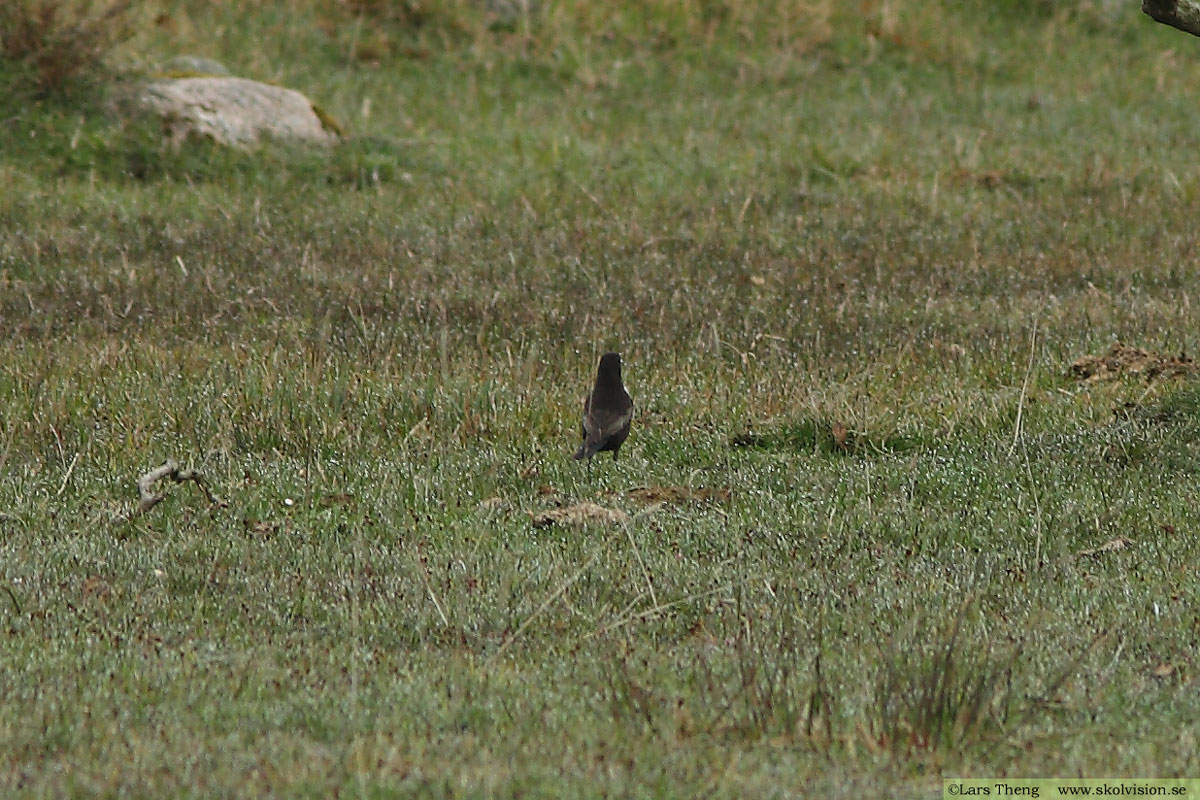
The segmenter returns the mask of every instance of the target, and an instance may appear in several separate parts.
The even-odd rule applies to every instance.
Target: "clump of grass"
[[[882,653],[883,658],[876,684],[870,729],[878,745],[901,757],[921,752],[952,752],[988,733],[998,730],[1008,718],[1012,697],[1012,670],[1023,652],[1020,643],[1006,656],[997,656],[990,647],[966,643],[962,634],[967,608],[966,603],[949,625],[929,647],[918,642],[901,645],[891,640]]]
[[[9,78],[17,85],[26,83],[39,92],[49,93],[61,90],[85,73],[98,67],[114,48],[127,39],[133,32],[131,13],[132,0],[10,0],[0,5],[0,57],[8,68]]]
[[[769,621],[759,618],[760,610],[751,604],[743,589],[738,589],[732,614],[725,618],[724,633],[692,653],[682,673],[686,692],[671,705],[669,693],[662,686],[663,675],[640,671],[626,658],[619,659],[619,667],[610,673],[608,696],[615,718],[638,721],[648,730],[662,731],[667,726],[683,738],[701,732],[747,743],[766,740],[802,742],[827,751],[835,739],[836,701],[821,666],[825,648],[820,629],[815,640],[801,630],[801,615],[790,612],[798,605],[781,598],[780,602],[789,612]],[[701,641],[710,636],[702,623],[697,624]],[[780,598],[789,596],[787,590],[781,590]]]
[[[758,630],[756,625],[738,624],[733,637],[733,651],[736,661],[736,701],[726,704],[735,714],[735,727],[745,734],[763,736],[776,733],[791,737],[801,731],[806,716],[811,722],[812,712],[808,707],[813,696],[823,697],[820,691],[812,692],[802,677],[802,651],[798,640],[795,618],[784,616],[775,630]],[[747,612],[739,607],[739,616],[744,620]],[[739,591],[739,605],[745,601]]]

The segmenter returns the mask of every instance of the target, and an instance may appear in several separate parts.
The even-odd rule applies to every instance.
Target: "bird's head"
[[[615,352],[609,352],[602,355],[599,363],[598,374],[598,381],[605,383],[613,383],[620,384],[621,380],[621,369],[622,367],[620,355]]]

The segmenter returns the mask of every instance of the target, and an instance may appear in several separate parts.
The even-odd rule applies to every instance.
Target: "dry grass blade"
[[[1019,441],[1022,427],[1023,413],[1030,379],[1033,371],[1036,352],[1036,345],[1039,317],[1035,316],[1031,333],[1029,357],[1027,367],[1018,399],[1016,417],[1014,425],[1012,442],[1008,451],[1008,457],[1012,455]]]
[[[500,646],[488,661],[493,662],[499,659],[517,639],[521,636],[531,623],[535,620],[568,589],[583,576],[599,557],[601,551],[598,548],[581,568],[547,597]]]
[[[448,627],[450,623],[441,603],[435,593],[429,573],[418,549],[414,553],[415,564],[418,572],[422,580],[426,591],[443,625]]]
[[[17,615],[21,616],[21,606],[15,594],[9,586],[5,585],[0,585],[0,588],[3,588],[10,600]]]
[[[641,594],[632,602],[618,618],[599,627],[585,638],[606,634],[635,621],[649,619],[671,609],[699,599],[707,598],[725,591],[729,591],[751,582],[754,578],[747,578],[706,591],[692,594],[639,611],[629,613],[629,609],[636,605],[645,595]]]
[[[625,524],[623,527],[633,552],[646,582],[648,593],[653,604],[658,606],[658,600],[654,589],[653,580],[643,558],[635,540],[629,525]]]
[[[1078,552],[1077,555],[1082,556],[1095,556],[1103,554],[1121,551],[1127,549],[1134,544],[1133,540],[1122,536],[1118,536],[1095,548],[1087,549]]]
[[[15,432],[15,426],[9,425],[3,448],[0,451],[0,473],[2,473],[9,457],[10,450]]]

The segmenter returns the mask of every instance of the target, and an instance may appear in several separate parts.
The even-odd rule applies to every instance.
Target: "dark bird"
[[[609,351],[601,357],[593,390],[585,401],[582,425],[582,443],[574,456],[575,460],[590,459],[596,452],[611,451],[615,462],[620,447],[628,436],[632,417],[633,403],[622,382],[620,354]]]

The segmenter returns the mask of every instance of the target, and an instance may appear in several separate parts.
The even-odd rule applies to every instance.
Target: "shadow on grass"
[[[165,145],[153,125],[139,124],[125,127],[124,134],[109,134],[107,143],[91,155],[91,162],[100,174],[111,179],[132,178],[145,182],[163,179],[214,181],[230,178],[255,180],[262,179],[280,183],[322,184],[360,189],[411,181],[414,173],[428,174],[431,165],[412,162],[412,147],[384,138],[347,138],[328,149],[267,142],[251,151],[244,151],[192,136],[177,146]],[[65,166],[81,166],[68,159]]]

